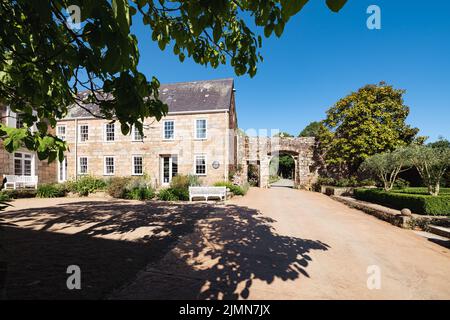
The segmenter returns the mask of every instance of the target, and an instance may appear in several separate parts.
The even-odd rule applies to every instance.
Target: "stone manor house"
[[[313,138],[297,138],[288,140],[251,138],[239,134],[235,104],[235,93],[233,79],[212,80],[160,85],[160,99],[169,106],[169,113],[159,122],[154,119],[145,119],[143,136],[133,129],[129,135],[123,135],[120,130],[120,124],[95,117],[100,112],[95,105],[85,105],[91,113],[78,106],[71,106],[66,117],[58,122],[55,130],[57,135],[68,143],[69,149],[62,164],[57,161],[50,164],[45,161],[39,161],[35,154],[25,149],[21,149],[11,154],[0,147],[0,175],[37,176],[38,183],[61,182],[87,175],[107,177],[118,176],[138,176],[147,175],[156,187],[168,185],[175,174],[191,174],[199,176],[204,184],[211,185],[215,182],[228,179],[230,172],[240,171],[241,181],[246,179],[249,165],[256,165],[260,171],[260,187],[268,186],[269,166],[270,159],[280,151],[285,151],[292,155],[296,161],[295,174],[296,185],[306,185],[310,179],[312,155]],[[9,108],[0,106],[0,117],[10,126],[21,127],[20,116],[15,115]]]

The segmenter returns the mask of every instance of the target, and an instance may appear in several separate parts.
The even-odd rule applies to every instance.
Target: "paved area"
[[[29,297],[48,298],[56,297],[71,298],[204,299],[450,299],[450,250],[428,240],[412,231],[400,229],[333,200],[321,194],[286,188],[257,189],[253,187],[245,197],[236,197],[224,204],[177,204],[153,202],[64,199],[49,199],[44,206],[39,198],[27,203],[21,200],[14,203],[16,207],[1,213],[0,217],[9,224],[4,233],[6,249],[13,253],[7,283],[11,297]],[[65,269],[68,264],[79,264],[83,273],[83,290],[76,292],[65,289],[66,274]]]
[[[281,179],[275,182],[270,184],[271,187],[282,187],[293,188],[294,186],[294,181],[289,179]]]
[[[201,235],[186,237],[183,242],[161,261],[141,272],[135,281],[115,296],[122,298],[177,298],[304,299],[450,299],[450,251],[408,230],[401,229],[339,203],[321,194],[282,188],[267,189],[251,189],[247,196],[230,201],[228,208],[218,210],[199,225]],[[176,288],[169,286],[175,282],[180,285]],[[149,287],[158,288],[157,294]],[[379,273],[379,282],[375,277]],[[180,259],[184,261],[180,267]]]

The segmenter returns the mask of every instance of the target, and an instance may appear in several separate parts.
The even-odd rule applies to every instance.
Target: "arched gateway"
[[[295,161],[294,186],[300,188],[309,188],[316,174],[314,167],[313,154],[315,142],[315,137],[301,137],[297,138],[283,137],[251,137],[245,136],[240,139],[239,144],[239,149],[241,152],[240,161],[242,169],[242,176],[247,178],[248,174],[249,166],[254,166],[257,168],[259,177],[259,186],[265,188],[269,186],[269,177],[270,173],[269,166],[272,158],[282,153],[292,155]]]

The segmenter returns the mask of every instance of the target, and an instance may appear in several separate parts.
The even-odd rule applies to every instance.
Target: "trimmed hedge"
[[[429,195],[428,190],[426,187],[416,187],[412,188],[394,189],[393,188],[392,192],[400,193],[415,194]],[[450,195],[450,188],[440,188],[439,196],[444,195]]]
[[[408,208],[413,212],[418,214],[435,215],[450,215],[450,195],[443,195],[435,196],[420,194],[414,194],[399,192],[388,192],[378,189],[354,189],[354,197],[359,200],[366,201],[383,205],[400,210],[404,208]]]

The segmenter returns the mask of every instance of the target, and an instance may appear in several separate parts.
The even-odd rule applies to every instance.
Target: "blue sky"
[[[398,0],[350,0],[338,15],[329,11],[324,0],[311,0],[288,24],[281,38],[264,39],[262,51],[264,62],[260,64],[257,75],[253,78],[247,76],[237,77],[229,66],[222,66],[217,69],[201,66],[188,59],[181,63],[169,48],[162,52],[151,39],[150,32],[134,18],[133,32],[138,36],[141,55],[140,70],[150,77],[154,75],[163,83],[231,77],[235,78],[237,112],[239,127],[245,130],[250,128],[279,129],[295,135],[310,122],[323,119],[326,110],[341,98],[367,84],[383,81],[406,90],[405,102],[410,108],[409,124],[420,128],[420,135],[430,136],[429,142],[435,140],[441,135],[450,139],[450,1],[440,0],[420,1]],[[369,30],[366,26],[366,9],[372,3],[381,7],[382,30]]]

